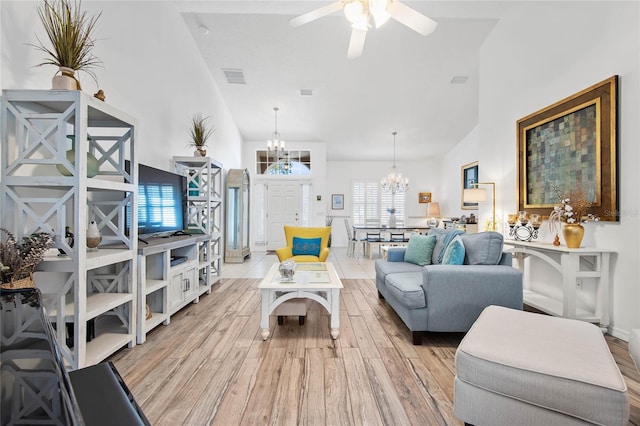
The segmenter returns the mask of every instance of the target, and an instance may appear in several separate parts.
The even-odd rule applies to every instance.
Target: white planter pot
[[[59,67],[59,71],[61,74],[53,77],[52,82],[52,90],[80,90],[80,86],[78,81],[75,77],[75,70],[65,67]]]

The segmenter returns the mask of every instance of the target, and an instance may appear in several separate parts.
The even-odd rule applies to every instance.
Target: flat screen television
[[[186,228],[186,204],[187,178],[181,175],[142,164],[138,164],[138,203],[137,216],[139,237],[180,233]],[[130,218],[130,211],[126,216]],[[127,170],[130,167],[127,161]]]

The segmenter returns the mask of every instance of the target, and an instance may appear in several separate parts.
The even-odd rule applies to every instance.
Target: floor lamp
[[[479,182],[472,184],[472,188],[463,190],[463,201],[466,203],[471,203],[486,202],[486,189],[478,188],[478,185],[492,185],[492,215],[491,230],[496,232],[496,203],[495,182]]]

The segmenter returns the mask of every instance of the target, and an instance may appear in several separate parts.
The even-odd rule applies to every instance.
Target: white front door
[[[267,199],[267,250],[274,250],[285,246],[284,225],[299,226],[300,222],[300,185],[298,182],[294,183],[283,183],[271,182],[268,184]]]

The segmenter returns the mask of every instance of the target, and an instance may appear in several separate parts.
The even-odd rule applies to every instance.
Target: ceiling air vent
[[[245,76],[244,75],[242,70],[240,69],[222,69],[223,72],[226,79],[229,84],[246,84]]]
[[[313,90],[311,89],[299,89],[299,95],[302,96],[313,96]]]
[[[467,81],[469,77],[467,76],[454,76],[450,82],[452,84],[465,84]]]

